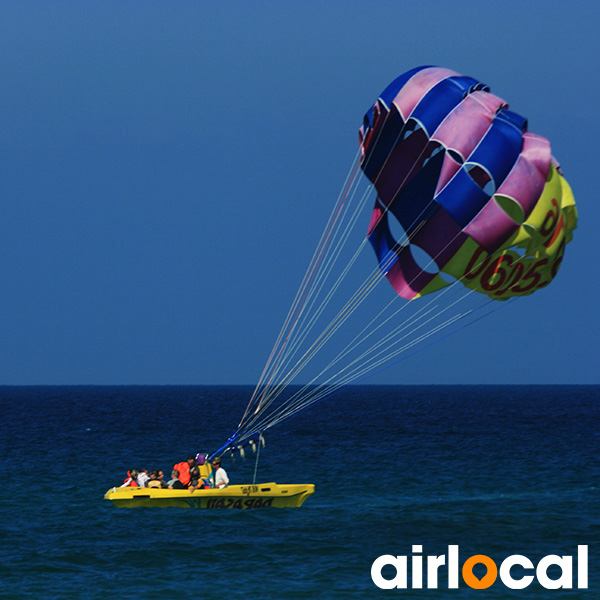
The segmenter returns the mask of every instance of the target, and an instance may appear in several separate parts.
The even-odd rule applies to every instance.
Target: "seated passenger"
[[[149,479],[147,485],[148,488],[163,488],[162,483],[158,478],[158,470],[152,470],[150,473]]]
[[[200,477],[200,472],[198,467],[193,467],[190,472],[191,478],[188,487],[192,493],[197,489],[201,489],[210,488],[210,485],[207,485],[207,481],[206,481]]]
[[[148,472],[146,468],[141,468],[139,472],[137,479],[137,484],[138,482],[139,487],[147,487],[147,483],[149,479]]]
[[[139,474],[137,469],[132,469],[127,472],[127,477],[124,482],[120,487],[139,487],[137,480],[138,474]]]
[[[181,462],[174,465],[174,470],[179,470],[179,478],[184,486],[188,486],[190,479],[190,470],[196,466],[196,461],[194,455],[189,455],[186,460]]]
[[[197,466],[195,466],[191,468],[189,472],[190,476],[190,480],[187,487],[193,486],[196,487],[200,478],[200,474],[199,469]]]
[[[164,475],[163,471],[159,469],[158,471],[158,475],[157,477],[160,482],[162,488],[166,488],[168,487],[167,482],[164,481]]]
[[[172,478],[168,483],[168,488],[171,489],[185,489],[185,488],[184,484],[180,481],[179,477],[179,473],[178,470],[173,470],[172,473]]]

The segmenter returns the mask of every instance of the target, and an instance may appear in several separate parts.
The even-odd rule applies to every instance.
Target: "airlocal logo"
[[[486,589],[493,585],[499,577],[502,583],[508,588],[518,590],[528,587],[536,577],[540,585],[547,589],[569,589],[574,587],[573,572],[573,556],[548,555],[542,558],[536,566],[525,556],[516,554],[505,558],[499,566],[488,556],[480,554],[471,556],[463,563],[462,570],[459,569],[459,545],[448,545],[448,554],[437,556],[422,556],[422,545],[412,545],[411,566],[411,589],[419,589],[424,587],[424,575],[426,575],[426,587],[430,589],[438,589],[438,569],[447,565],[448,588],[459,588],[459,572],[465,584],[474,589]],[[406,589],[408,585],[408,556],[382,555],[374,561],[371,570],[371,577],[376,586],[382,589]],[[579,545],[577,555],[577,571],[576,588],[588,589],[588,545]],[[560,569],[560,578],[551,578],[548,574],[548,570],[552,565]],[[474,566],[482,564],[488,571],[480,577],[473,573]],[[395,572],[392,578],[385,577],[382,573],[385,567],[387,576]],[[478,573],[484,570],[478,566]]]

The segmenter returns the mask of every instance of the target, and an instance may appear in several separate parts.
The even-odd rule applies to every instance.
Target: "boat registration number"
[[[207,500],[206,508],[213,509],[249,509],[266,507],[270,507],[272,504],[273,498],[211,498]]]

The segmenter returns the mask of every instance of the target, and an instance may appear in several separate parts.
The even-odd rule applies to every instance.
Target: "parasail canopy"
[[[572,192],[551,152],[549,140],[527,131],[527,119],[508,109],[508,104],[475,79],[439,67],[419,67],[400,76],[387,87],[366,114],[360,132],[361,168],[377,190],[377,198],[367,233],[382,269],[398,295],[408,299],[428,294],[459,280],[466,286],[497,300],[530,294],[547,285],[555,276],[577,221],[577,213]],[[393,234],[394,227],[401,235]]]
[[[237,429],[216,454],[262,439],[262,433],[279,422],[476,321],[506,304],[498,301],[524,296],[548,285],[556,275],[578,219],[573,195],[545,138],[527,131],[527,119],[508,109],[508,104],[478,81],[441,67],[418,67],[398,77],[383,91],[366,114],[359,132],[359,151],[261,376]],[[373,269],[366,268],[361,255],[370,242],[378,260]],[[397,294],[376,294],[386,277]],[[369,220],[367,202],[374,194],[374,207]]]

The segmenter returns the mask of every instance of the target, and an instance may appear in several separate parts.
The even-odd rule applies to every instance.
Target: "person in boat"
[[[149,488],[157,488],[159,489],[163,487],[163,483],[158,477],[159,470],[151,470],[147,486]]]
[[[225,470],[221,465],[221,459],[217,457],[212,460],[212,466],[213,472],[211,476],[212,478],[212,487],[218,488],[222,488],[226,487],[229,483],[229,479]]]
[[[179,471],[175,469],[172,472],[172,478],[168,483],[168,488],[171,489],[185,489],[186,487],[181,481],[179,477],[180,477]]]
[[[198,465],[190,471],[191,477],[190,482],[187,488],[193,493],[197,489],[205,489],[210,488],[209,481],[201,478],[200,471]]]
[[[164,478],[164,473],[161,469],[157,469],[157,478],[159,481],[162,488],[164,489],[168,488],[168,485]]]
[[[174,470],[179,471],[179,479],[184,486],[188,486],[190,482],[190,470],[196,466],[196,461],[194,455],[189,455],[186,460],[181,462],[174,465]]]
[[[190,470],[189,472],[190,476],[190,480],[187,487],[189,488],[194,487],[194,488],[198,487],[198,486],[200,479],[200,472],[198,466],[194,465]]]
[[[148,470],[145,468],[139,469],[139,473],[137,478],[137,482],[139,487],[147,487],[147,484],[149,480]]]
[[[120,487],[140,487],[137,480],[139,473],[137,469],[130,469],[127,473],[127,477],[124,482]]]

